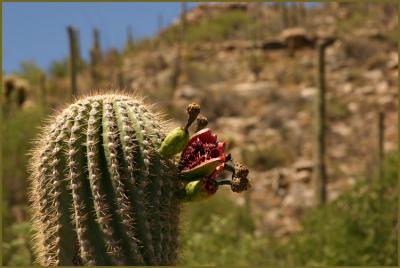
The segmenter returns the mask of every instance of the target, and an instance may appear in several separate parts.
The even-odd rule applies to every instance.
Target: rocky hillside
[[[211,124],[233,150],[233,157],[250,165],[252,169],[253,187],[247,198],[238,197],[238,202],[249,202],[255,213],[261,215],[258,229],[260,233],[273,231],[277,237],[299,229],[298,221],[304,210],[313,205],[312,171],[313,167],[312,156],[313,119],[312,102],[316,89],[316,53],[314,47],[315,42],[330,35],[338,39],[327,51],[326,60],[327,102],[327,152],[328,198],[332,200],[355,183],[360,176],[370,176],[376,170],[377,152],[378,111],[385,111],[385,151],[396,149],[398,59],[396,46],[390,34],[397,26],[397,16],[385,17],[370,5],[367,13],[378,12],[376,20],[368,19],[361,26],[357,21],[362,14],[361,6],[343,5],[329,5],[308,10],[303,22],[298,22],[295,28],[278,30],[266,27],[262,36],[258,40],[243,38],[245,30],[240,27],[227,38],[219,41],[189,40],[182,45],[182,71],[176,88],[169,87],[179,52],[178,45],[161,45],[152,51],[144,51],[125,58],[123,64],[123,71],[130,87],[146,94],[150,94],[173,113],[193,101],[201,103],[205,114],[210,118]],[[231,12],[252,16],[254,12],[252,5],[204,5],[190,11],[187,16],[189,37],[192,23],[205,24]],[[260,24],[267,24],[272,13],[278,21],[276,7],[263,6],[257,14]],[[291,38],[296,38],[294,46],[290,44]],[[157,39],[162,40],[163,32]]]
[[[399,30],[397,12],[393,4],[331,4],[309,7],[297,6],[285,8],[281,5],[245,4],[235,3],[231,4],[202,4],[189,11],[172,25],[164,29],[153,38],[132,43],[123,51],[110,50],[102,56],[99,69],[100,76],[94,87],[88,67],[83,67],[79,74],[78,86],[82,94],[104,87],[121,87],[145,96],[156,102],[170,114],[184,119],[181,108],[194,101],[200,103],[204,114],[209,118],[210,124],[231,149],[233,158],[250,165],[253,188],[246,197],[237,196],[237,202],[248,205],[259,219],[257,231],[261,234],[270,232],[279,238],[299,229],[299,218],[307,208],[314,206],[312,179],[313,119],[313,100],[316,90],[316,43],[325,38],[333,38],[337,41],[326,52],[327,147],[328,199],[332,200],[350,187],[362,176],[370,177],[377,168],[377,136],[378,126],[377,115],[380,110],[385,112],[385,152],[396,150],[397,138],[398,57],[395,31]],[[64,94],[68,91],[69,79],[65,76],[52,74],[48,80],[48,101],[52,108],[69,99]]]

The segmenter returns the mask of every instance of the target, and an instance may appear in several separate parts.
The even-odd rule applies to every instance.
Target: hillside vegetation
[[[398,23],[397,6],[393,3],[334,3],[315,5],[311,7],[256,4],[229,3],[223,4],[202,4],[186,13],[185,20],[178,19],[151,38],[137,40],[128,37],[124,50],[100,50],[98,58],[92,61],[78,60],[78,95],[92,94],[99,91],[125,91],[144,96],[169,118],[177,118],[170,125],[182,125],[185,120],[184,107],[193,101],[200,104],[213,129],[226,144],[234,159],[249,165],[253,188],[245,195],[224,194],[186,207],[182,216],[180,265],[397,265],[398,165],[398,57],[397,53]],[[26,98],[21,104],[15,100],[18,96],[3,97],[2,151],[3,183],[3,265],[32,265],[29,215],[27,211],[27,168],[28,154],[39,127],[44,125],[48,116],[71,101],[69,59],[59,59],[51,64],[49,70],[41,70],[32,62],[23,62],[17,76],[25,82]],[[317,89],[316,76],[316,43],[328,37],[334,37],[336,41],[326,51],[326,154],[328,203],[321,207],[315,206],[313,182],[313,103]],[[378,112],[384,113],[384,129],[383,146],[385,154],[384,177],[378,176]],[[302,42],[291,44],[287,36],[300,32]]]

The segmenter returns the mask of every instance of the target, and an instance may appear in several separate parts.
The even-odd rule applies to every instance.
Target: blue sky
[[[2,25],[3,55],[3,71],[7,73],[18,70],[20,62],[24,60],[33,60],[42,68],[47,70],[51,61],[65,58],[68,54],[68,45],[66,29],[67,25],[71,25],[79,29],[80,46],[82,56],[87,59],[92,40],[92,29],[96,26],[100,31],[100,40],[103,50],[112,47],[122,48],[125,42],[128,24],[132,26],[134,37],[139,38],[152,35],[158,30],[158,15],[162,14],[164,26],[171,23],[180,13],[180,2],[161,3],[151,2],[143,3],[139,2],[131,3],[86,3],[2,3],[3,8]],[[194,7],[195,3],[189,3],[189,7]]]

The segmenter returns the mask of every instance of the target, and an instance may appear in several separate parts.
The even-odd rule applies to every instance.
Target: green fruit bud
[[[177,192],[177,196],[179,197],[181,201],[185,202],[189,202],[198,201],[203,199],[209,196],[210,195],[206,192],[201,191],[203,183],[201,180],[196,180],[198,181],[193,181],[188,183],[183,189],[181,189]]]
[[[182,151],[186,147],[189,140],[189,133],[184,130],[183,128],[179,127],[173,130],[166,136],[161,145],[159,151],[163,156],[169,157],[174,155]]]

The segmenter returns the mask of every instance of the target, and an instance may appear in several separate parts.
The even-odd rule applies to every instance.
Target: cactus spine
[[[31,166],[32,175],[31,204],[34,222],[37,262],[42,265],[174,265],[177,255],[177,237],[179,216],[179,201],[174,194],[177,171],[171,160],[165,158],[157,151],[164,137],[162,123],[143,103],[131,97],[118,95],[99,95],[83,99],[70,106],[55,118],[54,123],[46,128],[33,153],[33,160]]]

